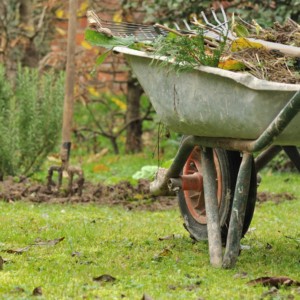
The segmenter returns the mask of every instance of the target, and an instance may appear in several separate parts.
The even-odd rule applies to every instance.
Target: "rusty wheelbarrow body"
[[[161,66],[160,62],[166,59],[154,57],[146,53],[122,47],[117,47],[113,50],[124,54],[153,105],[160,120],[172,130],[184,135],[182,142],[172,164],[169,169],[158,172],[156,180],[151,184],[151,189],[154,194],[166,194],[170,190],[177,192],[179,199],[179,204],[186,228],[195,239],[199,240],[208,238],[211,264],[217,267],[229,268],[235,265],[240,249],[240,240],[247,230],[251,221],[255,205],[257,184],[255,167],[252,153],[260,151],[271,145],[282,146],[300,146],[300,116],[298,112],[300,108],[300,85],[277,83],[258,79],[249,74],[236,73],[216,68],[202,66],[191,71],[179,73],[172,68],[171,63]],[[223,256],[222,243],[227,245]]]

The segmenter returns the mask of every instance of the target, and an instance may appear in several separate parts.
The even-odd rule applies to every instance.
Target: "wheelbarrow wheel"
[[[216,173],[217,194],[221,229],[221,235],[223,244],[225,244],[227,236],[233,198],[238,172],[241,161],[240,153],[235,151],[226,151],[222,149],[214,149],[214,162]],[[197,190],[191,190],[184,188],[178,192],[179,207],[184,220],[184,226],[190,234],[192,238],[198,241],[207,239],[207,230],[206,215],[204,199],[203,186],[200,185]],[[243,228],[243,237],[250,225],[253,215],[255,207],[257,184],[255,168],[253,161],[249,194]],[[197,172],[202,176],[201,163],[201,152],[199,147],[195,147],[184,166],[182,173],[182,175],[191,175]]]

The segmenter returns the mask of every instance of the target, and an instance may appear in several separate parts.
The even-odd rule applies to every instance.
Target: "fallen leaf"
[[[163,249],[160,253],[155,255],[153,258],[155,260],[159,261],[164,257],[170,256],[172,253],[172,251],[168,248],[164,248],[166,249]]]
[[[71,256],[73,257],[76,256],[81,256],[81,253],[79,252],[76,251],[72,252]]]
[[[185,287],[186,290],[191,291],[198,289],[200,285],[200,282],[196,282],[195,284],[192,284]]]
[[[28,247],[14,249],[10,249],[6,250],[7,253],[14,254],[21,254],[29,250],[31,246],[26,246]]]
[[[182,235],[178,234],[173,234],[171,235],[170,235],[163,237],[158,238],[159,241],[168,240],[174,239],[178,239],[182,238]]]
[[[144,293],[141,299],[142,300],[153,300],[149,295],[145,294]]]
[[[13,293],[21,293],[26,291],[21,287],[18,286],[16,287],[12,290],[10,291]]]
[[[94,277],[93,279],[94,281],[105,282],[112,282],[116,281],[116,278],[108,274],[104,274],[97,277]]]
[[[93,261],[76,261],[76,263],[79,263],[81,265],[90,265],[94,263]]]
[[[242,278],[243,279],[248,277],[248,274],[245,272],[240,272],[242,273],[238,273],[233,276],[234,279]]]
[[[95,172],[109,171],[110,169],[109,167],[103,164],[98,164],[93,167],[93,172],[97,173]]]
[[[271,287],[268,291],[264,292],[261,296],[262,299],[268,296],[276,296],[278,293],[278,289],[275,287]]]
[[[294,280],[287,277],[279,276],[281,277],[261,277],[247,282],[248,285],[256,285],[261,284],[264,286],[272,286],[278,288],[280,288],[281,285],[288,286],[294,285],[295,286],[300,286],[300,282]]]
[[[58,238],[53,240],[48,240],[42,241],[44,240],[38,240],[33,244],[31,245],[40,246],[53,246],[57,244],[65,239],[65,237],[60,237],[62,238]]]
[[[34,288],[34,289],[32,293],[33,296],[40,296],[44,293],[42,293],[42,288],[41,287],[38,287]]]
[[[271,244],[267,243],[265,248],[268,250],[271,250],[273,248]]]
[[[251,248],[251,246],[249,245],[240,245],[240,250],[250,250]]]
[[[170,285],[167,287],[171,290],[176,290],[178,288],[174,285]]]
[[[4,260],[1,255],[0,257],[0,270],[3,270]]]

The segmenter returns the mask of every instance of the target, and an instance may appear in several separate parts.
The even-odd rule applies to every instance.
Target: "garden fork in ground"
[[[61,159],[61,166],[51,166],[48,171],[47,184],[48,190],[51,191],[53,185],[55,185],[53,178],[54,171],[58,173],[58,178],[57,189],[60,190],[62,183],[63,173],[67,172],[69,180],[68,184],[67,193],[69,195],[75,192],[81,196],[84,182],[84,177],[83,172],[80,168],[69,165],[69,161],[71,146],[71,134],[73,115],[74,84],[75,70],[75,63],[76,31],[76,20],[77,0],[69,0],[69,14],[68,37],[67,54],[66,77],[65,89],[64,108],[63,117],[62,136]],[[76,190],[73,187],[74,174],[78,176],[77,182],[78,186]]]

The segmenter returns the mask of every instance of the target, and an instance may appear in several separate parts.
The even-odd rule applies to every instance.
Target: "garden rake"
[[[81,196],[84,182],[83,172],[80,168],[69,165],[70,152],[71,148],[71,134],[73,114],[74,86],[75,68],[76,26],[76,20],[77,0],[69,0],[69,16],[68,31],[67,54],[66,76],[65,89],[63,120],[62,133],[61,162],[61,166],[52,166],[48,169],[47,187],[50,192],[54,184],[53,177],[54,172],[58,172],[58,179],[57,188],[59,191],[62,185],[63,172],[67,172],[69,180],[67,191],[67,195],[71,195],[75,192]],[[77,185],[78,183],[77,191],[73,190],[73,182],[74,175],[78,175]]]
[[[149,25],[121,22],[108,21],[102,19],[92,10],[87,11],[87,16],[90,28],[91,28],[110,37],[123,37],[121,38],[133,37],[136,42],[154,41],[158,36],[167,36],[168,32],[173,32],[179,35],[190,35],[192,36],[198,34],[194,25],[201,27],[204,31],[203,33],[205,37],[219,39],[225,36],[229,36],[231,39],[231,34],[229,30],[228,21],[226,14],[222,6],[220,8],[222,13],[223,21],[219,20],[214,10],[212,10],[212,14],[217,24],[213,24],[209,22],[203,11],[201,14],[205,24],[200,23],[195,17],[190,25],[185,19],[182,22],[184,26],[183,30],[177,23],[174,22],[175,30],[160,24]]]

